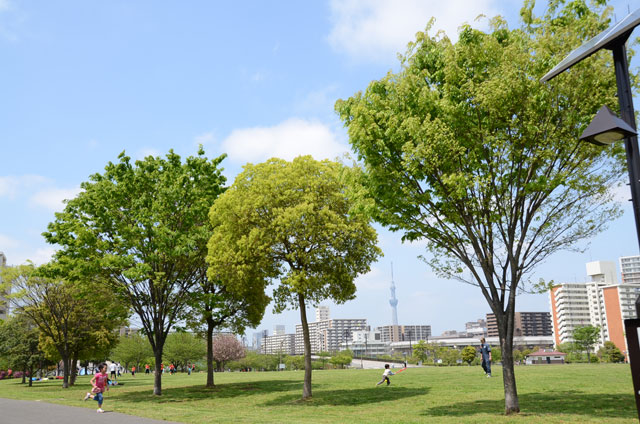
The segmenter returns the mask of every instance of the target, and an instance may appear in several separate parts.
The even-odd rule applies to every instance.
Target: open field
[[[555,423],[579,422],[608,423],[637,423],[637,419],[629,366],[620,364],[566,365],[516,367],[521,414],[512,418],[501,415],[504,407],[501,368],[495,365],[493,378],[485,378],[480,367],[411,368],[400,374],[391,377],[392,386],[375,386],[383,370],[339,370],[313,371],[313,400],[301,402],[303,371],[235,373],[216,373],[216,389],[204,389],[205,374],[163,376],[163,396],[152,396],[153,377],[140,374],[132,379],[129,374],[120,378],[124,385],[113,387],[105,396],[104,409],[145,417],[189,423],[231,422],[236,423],[409,423],[426,422],[459,423]],[[95,408],[95,402],[81,400],[88,388],[89,377],[79,377],[76,387],[63,391],[60,381],[36,382],[32,388],[21,385],[18,380],[0,380],[0,397],[40,401]]]

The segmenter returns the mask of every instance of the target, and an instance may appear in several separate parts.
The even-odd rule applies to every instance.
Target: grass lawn
[[[133,379],[128,375],[121,377],[122,386],[112,387],[105,397],[104,409],[151,418],[190,423],[379,423],[405,423],[428,422],[457,423],[638,423],[629,366],[620,364],[575,364],[577,365],[521,366],[516,368],[521,414],[509,417],[502,415],[504,405],[501,367],[493,366],[494,378],[485,378],[480,367],[411,368],[400,374],[391,377],[391,386],[375,386],[383,370],[337,370],[313,371],[313,400],[301,402],[303,371],[234,373],[216,373],[216,388],[205,389],[206,374],[200,373],[191,375],[181,374],[163,377],[163,396],[157,397],[152,394],[153,377],[140,374]],[[32,389],[15,380],[0,380],[0,397],[48,402],[91,408],[96,408],[95,402],[81,400],[89,387],[87,376],[79,377],[75,387],[63,391],[60,381],[35,382]]]

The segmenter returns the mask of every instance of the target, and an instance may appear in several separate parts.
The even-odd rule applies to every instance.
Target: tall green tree
[[[602,103],[617,109],[615,78],[608,55],[596,55],[545,85],[538,80],[570,51],[608,27],[610,11],[602,8],[604,1],[594,1],[591,10],[583,0],[551,0],[543,17],[533,14],[534,1],[526,1],[521,12],[523,27],[511,31],[503,19],[491,19],[489,33],[463,26],[455,43],[445,36],[429,36],[427,31],[419,33],[402,59],[400,70],[370,84],[366,90],[336,104],[336,109],[348,129],[350,142],[363,166],[363,204],[376,220],[394,231],[401,231],[405,240],[425,240],[428,254],[422,257],[441,277],[476,285],[496,317],[504,367],[503,378],[506,414],[520,411],[512,355],[516,294],[523,289],[536,266],[560,250],[581,248],[577,244],[602,231],[607,223],[621,215],[619,205],[612,203],[614,189],[624,174],[624,162],[621,145],[604,149],[582,143],[577,139]]]
[[[26,375],[29,379],[29,387],[31,387],[34,368],[40,364],[44,358],[44,354],[39,348],[39,331],[34,323],[25,315],[14,315],[5,320],[0,320],[0,356],[8,362],[8,367],[21,370],[23,373],[23,382],[24,384]]]
[[[366,216],[351,213],[354,203],[346,194],[348,190],[343,174],[343,165],[328,161],[316,161],[307,155],[289,162],[275,158],[258,165],[246,165],[231,187],[216,202],[211,211],[214,233],[209,246],[210,279],[218,278],[229,287],[253,282],[260,288],[264,281],[275,280],[279,282],[273,293],[276,313],[289,308],[299,309],[303,332],[305,351],[305,372],[303,392],[303,399],[311,398],[311,348],[306,309],[328,299],[342,303],[355,297],[355,277],[370,270],[370,264],[381,254],[376,245],[377,235]]]
[[[587,357],[589,364],[591,361],[591,356],[590,354],[596,344],[600,338],[600,328],[596,326],[588,325],[587,326],[577,327],[573,332],[572,336],[574,343],[587,353]]]
[[[419,361],[423,362],[423,363],[427,360],[429,347],[425,340],[421,340],[419,341],[413,345],[413,356]]]
[[[156,369],[153,393],[161,396],[161,376],[160,367],[164,345],[171,328],[188,315],[191,293],[206,277],[206,244],[211,234],[208,219],[209,209],[222,190],[225,179],[218,167],[224,156],[209,161],[200,147],[197,157],[189,157],[184,161],[171,150],[165,158],[149,156],[133,163],[124,153],[120,154],[118,163],[109,162],[102,174],[96,173],[81,185],[83,192],[68,202],[63,212],[57,214],[44,236],[48,242],[62,246],[56,256],[68,272],[72,272],[78,277],[90,275],[109,285],[119,296],[127,301],[138,316],[154,352]]]
[[[63,364],[63,387],[67,388],[74,383],[76,365],[82,354],[92,354],[97,350],[108,350],[109,344],[113,342],[114,329],[123,324],[128,311],[121,303],[111,301],[109,297],[111,293],[107,287],[98,284],[90,286],[81,282],[73,282],[49,277],[57,263],[38,267],[29,262],[28,264],[2,269],[2,280],[11,287],[11,293],[8,298],[13,310],[29,318],[39,329],[40,348],[51,359],[61,360]]]

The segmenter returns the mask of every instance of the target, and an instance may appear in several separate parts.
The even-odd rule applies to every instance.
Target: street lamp
[[[582,135],[581,139],[600,145],[605,145],[624,138],[631,192],[631,198],[633,206],[637,237],[640,246],[640,158],[636,130],[635,114],[633,106],[626,48],[626,42],[636,26],[640,25],[640,8],[608,29],[599,34],[572,52],[541,79],[542,83],[549,80],[602,49],[612,50],[613,55],[621,119],[616,116],[607,108],[601,108],[595,118]],[[637,410],[640,418],[640,344],[638,338],[638,328],[640,328],[640,314],[640,295],[636,300],[636,308],[637,318],[625,320],[625,331],[631,371]]]
[[[283,346],[284,341],[285,342],[284,338],[280,343],[279,354],[278,371],[280,371],[282,370],[281,365],[281,358]]]

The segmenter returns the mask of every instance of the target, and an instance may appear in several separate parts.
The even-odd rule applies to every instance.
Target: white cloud
[[[415,33],[424,30],[430,18],[435,16],[436,20],[432,34],[443,29],[452,40],[456,40],[458,28],[466,22],[477,28],[484,23],[475,21],[480,13],[490,17],[497,15],[496,0],[449,0],[445,2],[437,0],[330,0],[332,27],[328,39],[333,49],[347,54],[355,60],[371,61],[388,63],[394,61],[396,53],[404,53],[408,42],[415,39]]]
[[[10,4],[9,0],[0,0],[0,12],[7,10],[9,10],[11,7],[11,2]]]
[[[390,285],[389,281],[383,277],[381,270],[377,267],[372,267],[370,272],[366,274],[360,276],[356,278],[355,283],[358,290],[380,291],[388,289]]]
[[[29,189],[52,182],[51,180],[45,177],[31,174],[19,176],[0,176],[0,197],[6,196],[12,198],[16,196],[17,194]]]
[[[0,234],[0,251],[5,251],[6,253],[7,249],[12,249],[17,248],[21,245],[19,241],[12,238],[3,234]]]
[[[56,250],[52,247],[47,246],[47,247],[36,248],[33,246],[20,245],[22,246],[5,250],[4,252],[7,258],[7,263],[11,265],[20,265],[25,264],[30,261],[37,265],[41,265],[50,262]],[[1,252],[3,247],[0,243],[0,250]]]
[[[30,201],[31,205],[41,206],[54,211],[62,211],[64,208],[64,202],[62,201],[72,199],[82,190],[78,187],[78,188],[64,189],[52,188],[40,191],[31,196]]]
[[[31,257],[27,258],[37,265],[41,265],[49,262],[52,258],[56,251],[57,250],[51,247],[44,248],[40,248],[36,249],[34,254]]]
[[[338,97],[337,94],[337,85],[330,85],[325,87],[309,92],[303,97],[298,98],[295,102],[294,106],[294,110],[297,115],[316,116],[320,116],[326,118],[335,118],[334,105]]]
[[[345,145],[340,143],[329,127],[321,123],[292,118],[272,127],[258,127],[235,130],[222,142],[222,150],[228,154],[231,161],[240,163],[251,162],[259,162],[274,157],[290,160],[301,155],[311,155],[316,159],[334,159],[350,149]]]

